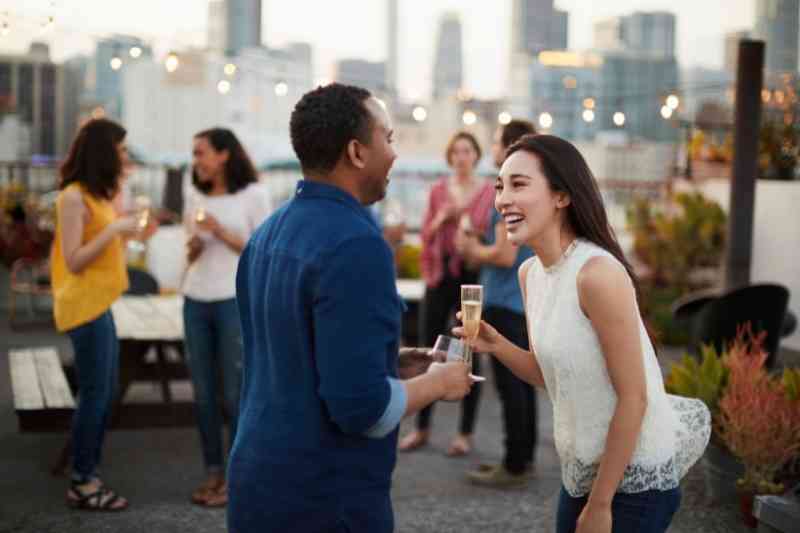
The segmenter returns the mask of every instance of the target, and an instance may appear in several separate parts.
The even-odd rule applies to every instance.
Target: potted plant
[[[764,335],[754,337],[748,327],[749,345],[753,348],[747,353],[740,351],[732,353],[723,361],[729,372],[728,381],[719,400],[719,412],[716,422],[718,434],[727,447],[744,465],[743,475],[737,480],[743,521],[752,528],[758,524],[752,514],[753,497],[757,494],[781,494],[785,488],[775,480],[778,472],[795,457],[800,449],[800,406],[795,389],[797,376],[793,371],[785,372],[783,377],[768,374],[764,366],[768,354],[761,347]]]

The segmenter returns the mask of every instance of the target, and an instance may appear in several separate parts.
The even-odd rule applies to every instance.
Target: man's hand
[[[420,347],[408,347],[399,349],[398,366],[398,371],[400,379],[410,379],[425,373],[432,362],[444,362],[444,356],[435,356],[430,348]]]
[[[188,264],[192,264],[201,255],[203,250],[204,244],[201,238],[195,235],[190,238],[187,242],[187,260]]]

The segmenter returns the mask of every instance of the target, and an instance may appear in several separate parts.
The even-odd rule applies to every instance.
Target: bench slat
[[[34,355],[39,382],[40,387],[43,394],[45,404],[47,408],[74,408],[75,404],[56,350],[52,348],[41,348],[34,350]]]
[[[45,405],[38,380],[33,351],[29,350],[11,350],[9,355],[15,410],[38,410],[43,409]]]

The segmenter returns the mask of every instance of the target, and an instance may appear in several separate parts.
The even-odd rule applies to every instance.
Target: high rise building
[[[385,71],[387,91],[396,98],[399,96],[398,91],[398,70],[399,66],[398,49],[398,0],[387,0],[387,37],[388,41],[387,46],[386,73]]]
[[[225,52],[226,47],[226,28],[227,24],[226,5],[226,0],[211,0],[208,5],[207,43],[209,50],[219,53]]]
[[[85,98],[93,100],[102,107],[107,117],[115,119],[122,119],[124,105],[122,91],[122,80],[132,63],[152,60],[152,48],[139,37],[124,35],[115,35],[110,37],[102,39],[97,42],[92,71],[89,75],[93,83],[93,87],[89,87],[90,93]],[[112,64],[112,60],[118,60],[116,67]]]
[[[226,45],[225,50],[226,54],[231,56],[236,55],[244,48],[261,46],[262,40],[261,13],[262,15],[261,0],[224,0],[226,5],[226,24],[225,33]]]
[[[336,62],[335,67],[335,80],[341,83],[363,87],[374,93],[378,93],[383,94],[387,92],[386,74],[386,64],[383,62],[372,62],[360,59],[344,59]]]
[[[756,0],[756,20],[754,36],[766,42],[765,62],[767,71],[772,72],[796,72],[798,68],[798,28],[800,13],[800,0]]]
[[[544,50],[562,50],[567,48],[568,26],[568,13],[554,9],[554,0],[514,0],[512,7],[512,54],[522,52],[535,55]]]
[[[674,14],[667,12],[636,12],[628,16],[622,18],[621,29],[622,40],[626,47],[634,51],[651,53],[671,57],[675,56],[675,34],[676,18]]]
[[[568,27],[569,15],[566,11],[558,10],[554,10],[549,35],[549,49],[554,50],[564,50],[568,48]]]
[[[433,95],[434,99],[440,98],[456,92],[462,87],[463,80],[462,47],[462,36],[461,23],[457,13],[448,12],[443,15],[440,21],[433,75]]]
[[[622,40],[622,19],[618,16],[596,22],[593,27],[593,45],[596,50],[618,50],[624,47]]]
[[[725,71],[735,75],[737,70],[738,58],[738,50],[740,40],[749,38],[750,34],[747,30],[741,30],[739,31],[729,32],[725,34],[724,49],[724,56],[723,67]]]
[[[0,115],[12,116],[30,132],[30,143],[24,148],[29,154],[17,154],[23,156],[37,154],[51,156],[58,155],[65,144],[64,135],[64,114],[63,110],[64,84],[63,68],[51,61],[47,45],[40,43],[33,43],[28,54],[20,55],[0,55]]]

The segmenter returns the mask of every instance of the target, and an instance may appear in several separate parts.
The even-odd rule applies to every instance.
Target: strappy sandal
[[[107,486],[101,485],[95,490],[89,493],[85,493],[78,489],[76,485],[72,485],[68,491],[67,496],[67,503],[71,508],[79,510],[113,512],[118,512],[127,509],[129,503]],[[124,502],[124,505],[116,505],[120,502]]]

